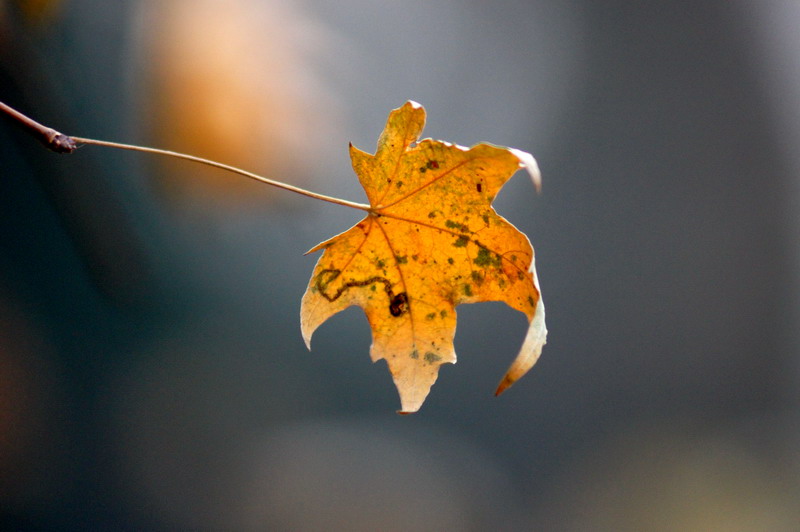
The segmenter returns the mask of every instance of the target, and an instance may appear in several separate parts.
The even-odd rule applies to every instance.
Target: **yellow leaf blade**
[[[351,146],[350,151],[354,169],[370,200],[369,215],[349,230],[318,245],[310,251],[324,250],[315,268],[302,302],[300,323],[307,346],[315,329],[332,315],[354,304],[365,310],[372,332],[371,358],[375,361],[385,358],[400,395],[403,413],[418,411],[437,378],[439,365],[456,362],[453,340],[456,324],[456,304],[500,300],[527,316],[532,325],[523,349],[504,380],[506,388],[534,364],[544,342],[544,311],[533,265],[533,250],[526,236],[494,211],[490,204],[502,186],[520,167],[525,167],[537,183],[538,170],[534,159],[527,153],[483,143],[467,148],[428,138],[416,144],[425,122],[425,111],[412,101],[391,112],[374,156]]]

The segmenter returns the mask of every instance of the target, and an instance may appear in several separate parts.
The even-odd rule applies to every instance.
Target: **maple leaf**
[[[526,167],[538,185],[538,170],[532,156],[522,151],[482,143],[469,149],[444,142],[426,139],[415,145],[424,127],[425,111],[420,105],[410,101],[390,114],[374,156],[350,146],[353,166],[367,194],[371,209],[364,219],[349,230],[312,248],[309,253],[323,249],[302,302],[301,315],[302,333],[308,347],[315,329],[332,315],[354,304],[364,308],[373,333],[372,360],[386,359],[401,398],[402,413],[417,412],[437,378],[440,364],[456,362],[453,340],[456,326],[456,304],[498,300],[526,314],[531,324],[520,353],[499,384],[496,394],[501,393],[529,370],[537,360],[545,340],[544,310],[534,267],[534,252],[526,236],[495,212],[490,204],[502,186],[520,167]]]
[[[302,300],[301,315],[302,334],[308,347],[314,330],[331,316],[354,304],[363,308],[372,330],[371,359],[386,359],[401,399],[402,413],[417,412],[437,378],[440,364],[456,362],[453,340],[456,327],[456,304],[501,300],[528,317],[530,326],[522,349],[497,388],[498,395],[528,371],[536,361],[545,342],[544,309],[535,272],[533,250],[526,236],[494,211],[490,204],[504,183],[521,167],[527,168],[538,187],[539,174],[534,158],[525,152],[484,143],[468,148],[426,138],[415,145],[424,127],[425,111],[421,105],[410,101],[391,112],[374,156],[349,146],[353,167],[368,197],[370,208],[366,217],[350,229],[312,248],[308,254],[324,248]]]

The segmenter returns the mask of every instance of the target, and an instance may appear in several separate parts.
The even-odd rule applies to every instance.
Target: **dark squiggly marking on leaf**
[[[398,317],[408,312],[408,295],[404,292],[395,294],[392,288],[392,284],[387,278],[379,276],[375,276],[359,281],[354,280],[344,283],[332,294],[327,293],[326,290],[330,284],[341,275],[341,270],[335,269],[324,269],[317,275],[315,283],[318,292],[329,302],[333,302],[343,295],[349,289],[355,287],[363,287],[380,283],[384,284],[384,289],[389,299],[389,309],[391,316]]]

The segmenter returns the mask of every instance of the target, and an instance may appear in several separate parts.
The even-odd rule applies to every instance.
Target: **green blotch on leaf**
[[[471,285],[467,283],[463,285],[463,290],[465,295],[469,297],[471,297],[473,294]]]
[[[441,356],[435,353],[429,351],[425,353],[424,358],[428,363],[432,364],[441,360]]]
[[[484,247],[480,247],[477,256],[474,260],[475,264],[481,267],[485,267],[492,266],[499,267],[501,264],[501,260],[498,254],[493,253]]]
[[[428,213],[428,218],[430,218],[431,219],[436,217],[436,212],[434,211],[432,211]]]
[[[448,262],[450,265],[454,264],[454,259],[452,257],[448,257]]]
[[[440,312],[440,316],[443,320],[447,315],[448,314],[446,310],[441,310]]]
[[[407,256],[401,256],[395,255],[395,260],[396,260],[398,264],[407,264],[408,260]]]
[[[469,238],[463,235],[462,235],[458,237],[458,238],[453,244],[453,246],[458,247],[466,247],[469,241]]]
[[[445,226],[451,229],[455,229],[464,233],[469,232],[469,228],[465,225],[451,220],[446,220],[445,222]]]
[[[417,350],[415,348],[410,354],[410,358],[414,359],[418,359],[419,358],[419,354]]]
[[[434,312],[427,314],[426,317],[427,320],[432,320],[436,317],[436,313]]]
[[[530,305],[530,306],[534,307],[535,306],[535,302],[532,296],[528,296],[528,301]]]
[[[472,271],[471,273],[471,277],[474,282],[480,286],[483,282],[484,278],[483,277],[480,273],[476,271]]]

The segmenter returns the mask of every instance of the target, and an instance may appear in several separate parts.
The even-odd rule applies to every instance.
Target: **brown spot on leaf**
[[[406,292],[401,292],[393,297],[390,302],[389,309],[392,316],[396,317],[400,316],[408,311],[408,298]]]

